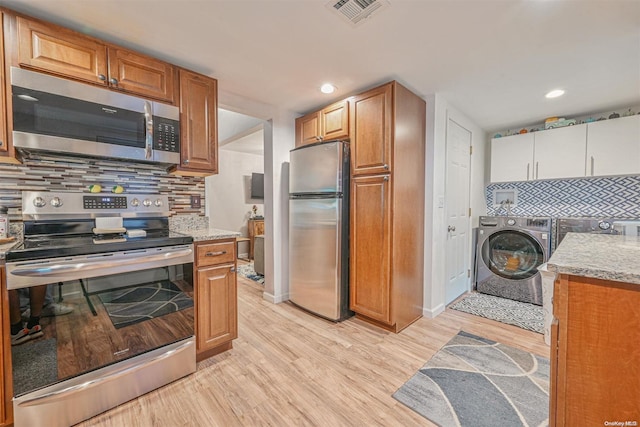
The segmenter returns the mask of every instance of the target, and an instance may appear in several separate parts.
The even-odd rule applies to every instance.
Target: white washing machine
[[[542,305],[542,282],[538,267],[549,259],[552,225],[552,220],[548,217],[480,217],[478,232],[476,263],[476,291],[484,293],[519,301]]]

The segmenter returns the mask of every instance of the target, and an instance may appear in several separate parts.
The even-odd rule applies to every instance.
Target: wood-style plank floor
[[[288,303],[274,305],[262,299],[262,286],[238,275],[239,338],[234,341],[232,350],[201,362],[196,373],[79,424],[83,427],[94,426],[122,427],[127,426],[403,426],[433,426],[429,422],[392,398],[392,394],[461,329],[497,341],[548,357],[549,350],[540,334],[449,309],[434,319],[423,318],[398,334],[387,332],[354,318],[335,324],[313,316]]]

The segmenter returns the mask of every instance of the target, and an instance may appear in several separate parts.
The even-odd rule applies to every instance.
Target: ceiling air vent
[[[356,26],[364,22],[375,12],[377,12],[389,6],[388,1],[384,0],[331,0],[326,6],[331,10],[349,22],[354,26]]]

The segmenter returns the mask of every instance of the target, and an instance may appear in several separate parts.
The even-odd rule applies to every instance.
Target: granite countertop
[[[21,239],[17,238],[13,241],[5,244],[1,244],[0,247],[0,264],[3,264],[5,259],[5,254],[12,248],[18,244],[21,243]]]
[[[562,242],[547,263],[548,270],[557,273],[636,284],[640,284],[640,236],[605,235],[601,234],[577,233],[568,233]]]
[[[177,229],[173,231],[192,236],[195,242],[239,237],[242,233],[231,231],[212,228],[199,228],[195,229]]]

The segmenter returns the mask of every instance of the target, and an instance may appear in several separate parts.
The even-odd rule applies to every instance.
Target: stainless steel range
[[[28,293],[39,286],[49,286],[73,311],[62,316],[40,318],[43,336],[12,346],[14,397],[14,415],[16,427],[39,425],[58,426],[72,425],[195,371],[194,311],[193,306],[193,241],[192,237],[169,231],[168,223],[169,209],[167,197],[156,195],[23,192],[24,243],[5,254],[8,293]]]

